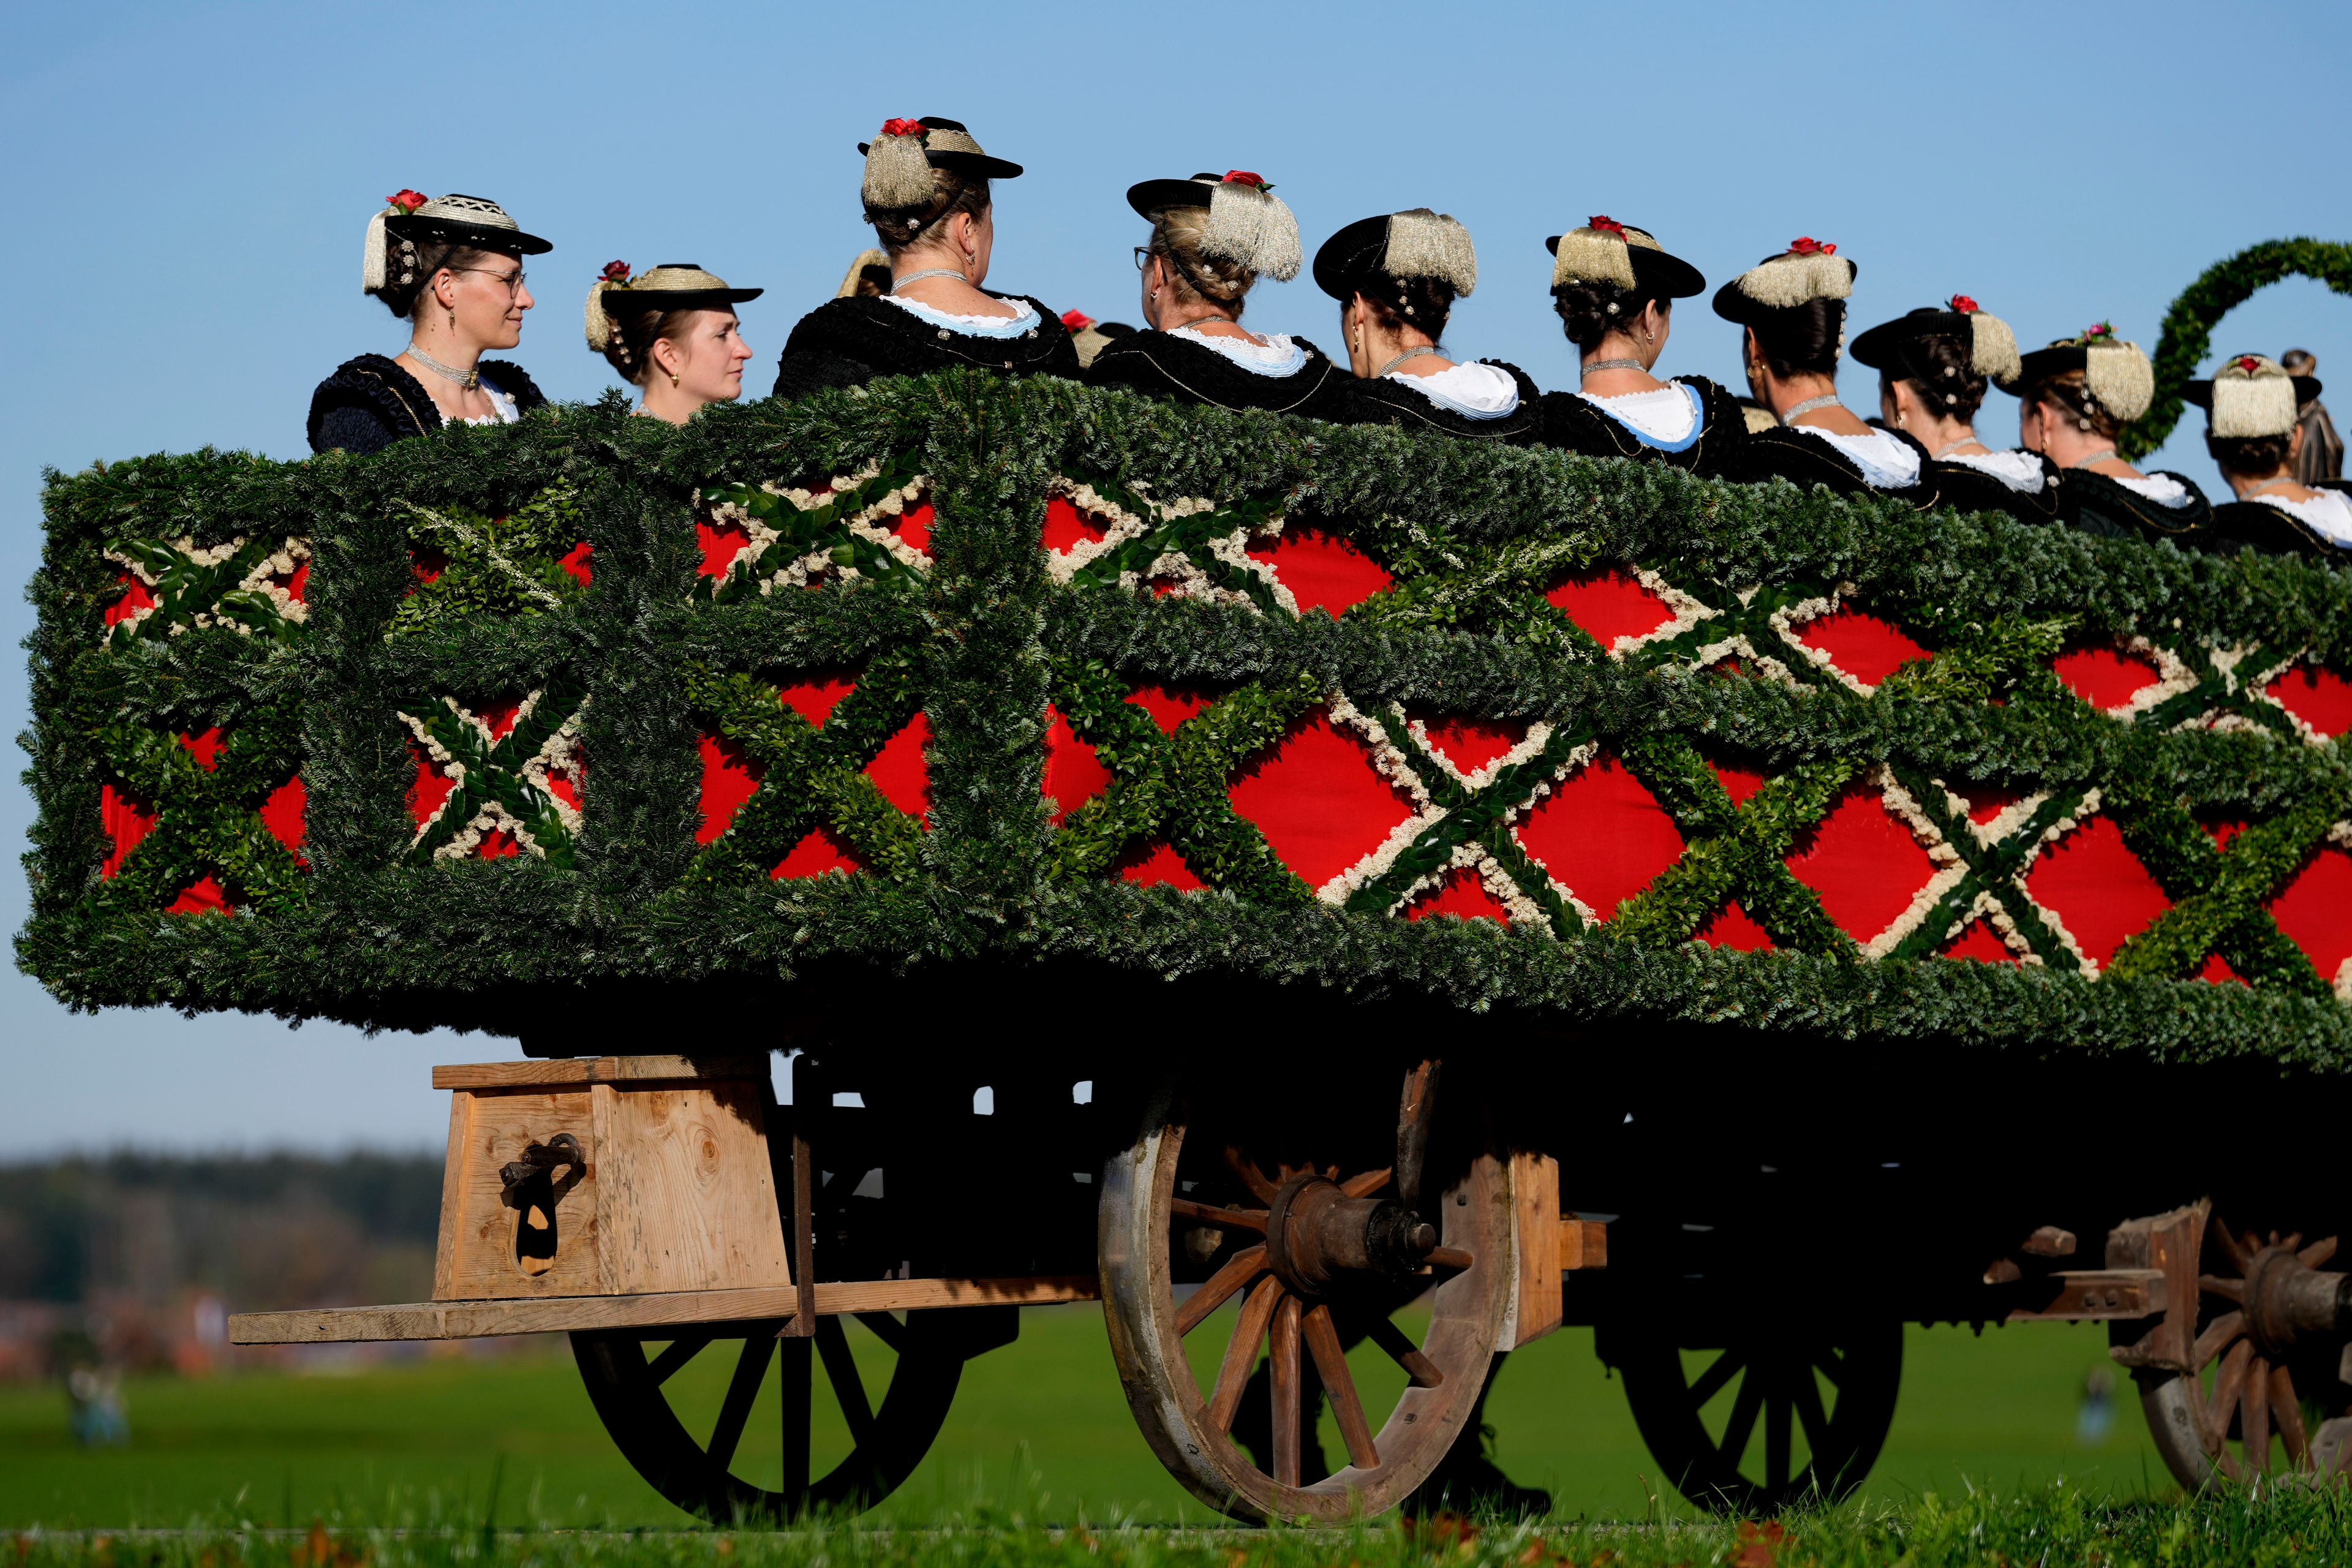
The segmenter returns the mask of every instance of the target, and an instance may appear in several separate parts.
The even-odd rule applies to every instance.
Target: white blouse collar
[[[1024,336],[1039,325],[1038,311],[1023,301],[1006,301],[1019,305],[1018,313],[1011,318],[985,315],[962,315],[941,310],[911,299],[886,294],[879,298],[928,322],[962,335],[996,339]]]

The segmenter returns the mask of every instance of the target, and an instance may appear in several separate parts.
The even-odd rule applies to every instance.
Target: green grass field
[[[125,1386],[132,1439],[127,1449],[84,1452],[68,1441],[62,1393],[52,1387],[0,1390],[0,1527],[104,1528],[249,1520],[263,1526],[341,1514],[378,1520],[417,1511],[479,1521],[496,1474],[501,1522],[676,1527],[688,1520],[649,1489],[618,1457],[590,1407],[567,1352],[490,1357],[452,1355],[334,1373],[256,1373],[203,1380],[149,1379]],[[925,1464],[877,1516],[908,1525],[992,1509],[1051,1521],[1212,1522],[1161,1471],[1137,1432],[1118,1387],[1097,1308],[1030,1309],[1018,1342],[971,1363],[947,1426]],[[1902,1402],[1885,1450],[1863,1495],[1886,1505],[1989,1488],[2011,1495],[2063,1478],[2095,1499],[2170,1494],[2126,1382],[2112,1436],[2096,1450],[2076,1446],[2074,1415],[2084,1373],[2104,1362],[2105,1336],[2094,1328],[2040,1325],[1974,1334],[1959,1329],[1910,1330]],[[1590,1331],[1570,1329],[1513,1356],[1487,1408],[1502,1464],[1517,1480],[1551,1489],[1560,1519],[1639,1520],[1656,1476],[1616,1384],[1591,1353]],[[772,1422],[755,1414],[738,1473],[751,1475],[776,1448]],[[709,1384],[688,1394],[715,1407],[725,1368],[696,1363],[688,1372]]]

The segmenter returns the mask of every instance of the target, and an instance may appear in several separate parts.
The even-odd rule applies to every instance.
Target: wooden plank
[[[759,1080],[769,1075],[766,1057],[740,1055],[719,1058],[691,1058],[676,1055],[636,1056],[565,1058],[435,1066],[431,1083],[436,1089],[582,1087],[600,1083],[744,1079]]]
[[[439,1214],[433,1295],[436,1300],[457,1297],[455,1276],[455,1238],[459,1235],[463,1207],[465,1157],[472,1096],[456,1093],[451,1099],[449,1129],[445,1161],[444,1183]]]
[[[436,1281],[436,1300],[449,1300],[572,1297],[602,1293],[606,1289],[599,1262],[598,1147],[588,1089],[515,1090],[460,1094],[469,1104],[460,1142],[452,1145],[445,1184],[457,1186],[455,1225],[446,1217]],[[578,1139],[591,1165],[584,1171],[566,1166],[553,1184],[554,1255],[527,1267],[517,1259],[517,1236],[525,1215],[508,1204],[500,1171],[504,1164],[565,1131]]]
[[[1559,1249],[1560,1267],[1564,1271],[1605,1268],[1608,1264],[1606,1223],[1569,1216],[1559,1221]]]
[[[1517,1302],[1508,1342],[1496,1348],[1510,1349],[1527,1345],[1560,1327],[1563,1319],[1559,1203],[1559,1171],[1556,1160],[1544,1154],[1515,1153],[1510,1160],[1517,1263]]]
[[[456,1339],[603,1329],[648,1328],[791,1319],[799,1293],[789,1285],[743,1289],[524,1300],[469,1300],[232,1315],[229,1325],[230,1342],[243,1344],[299,1343]],[[819,1283],[814,1288],[817,1312],[826,1315],[950,1307],[1058,1304],[1099,1299],[1096,1275],[979,1279],[946,1279]]]
[[[2139,1319],[2165,1310],[2170,1299],[2165,1272],[2158,1268],[2121,1268],[2112,1270],[2053,1272],[2042,1282],[2052,1290],[2048,1300],[2037,1309],[2018,1308],[2007,1314],[2009,1322],[2052,1321],[2078,1321]]]
[[[785,1285],[792,1278],[763,1125],[763,1085],[740,1079],[675,1086],[599,1083],[592,1086],[596,1130],[597,1248],[601,1293],[633,1295]]]

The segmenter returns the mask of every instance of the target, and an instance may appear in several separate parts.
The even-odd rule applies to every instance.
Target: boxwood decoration
[[[2352,725],[2352,600],[2344,579],[2296,560],[2215,557],[1790,488],[1725,486],[1658,468],[1154,404],[1066,384],[951,375],[711,411],[683,431],[630,416],[616,400],[295,465],[205,451],[50,477],[32,658],[33,899],[18,962],[70,1005],[239,1008],[378,1025],[584,1031],[684,985],[872,996],[873,981],[982,961],[1006,976],[1240,979],[1549,1015],[2313,1066],[2352,1063],[2352,790],[2338,737]],[[305,569],[247,588],[256,541]]]

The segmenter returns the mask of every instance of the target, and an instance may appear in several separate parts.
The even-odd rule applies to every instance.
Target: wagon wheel
[[[2352,1393],[2338,1377],[2352,1277],[2318,1269],[2337,1252],[2337,1237],[2304,1244],[2300,1235],[2233,1233],[2215,1215],[2205,1227],[2196,1338],[2189,1357],[2195,1372],[2145,1367],[2135,1372],[2153,1440],[2171,1473],[2186,1489],[2201,1489],[2221,1480],[2246,1481],[2280,1470],[2316,1477],[2344,1473],[2352,1452]]]
[[[1489,1155],[1466,1160],[1444,1186],[1429,1163],[1429,1068],[1410,1074],[1400,1123],[1367,1122],[1337,1163],[1289,1164],[1207,1130],[1187,1149],[1188,1114],[1165,1095],[1146,1117],[1138,1142],[1108,1162],[1100,1208],[1100,1266],[1108,1326],[1123,1384],[1146,1439],[1176,1479],[1206,1504],[1240,1519],[1343,1521],[1395,1506],[1425,1479],[1451,1449],[1483,1386],[1509,1299],[1510,1184],[1503,1165]],[[1228,1434],[1262,1348],[1268,1356],[1272,1391],[1271,1470],[1262,1468]],[[1350,1463],[1318,1480],[1302,1473],[1316,1409],[1307,1387],[1311,1364]],[[1196,1375],[1184,1342],[1231,1301],[1240,1308],[1213,1371]],[[1423,1267],[1433,1288],[1426,1327],[1389,1315]],[[1362,1363],[1351,1370],[1340,1343],[1354,1330],[1381,1352],[1384,1374]],[[1181,1275],[1204,1280],[1181,1303],[1173,1289]],[[1433,1224],[1419,1217],[1424,1168]]]
[[[1749,1515],[1768,1514],[1802,1500],[1836,1500],[1855,1488],[1872,1468],[1891,1426],[1900,1378],[1903,1336],[1899,1321],[1837,1326],[1746,1320],[1726,1332],[1623,1330],[1612,1335],[1612,1357],[1622,1373],[1629,1405],[1650,1451],[1685,1496],[1702,1508]]]
[[[853,1336],[839,1316],[819,1318],[814,1338],[779,1338],[776,1321],[572,1333],[572,1347],[593,1404],[623,1455],[655,1489],[680,1509],[715,1522],[781,1522],[814,1512],[853,1511],[870,1506],[902,1483],[929,1448],[950,1407],[971,1337],[954,1311],[856,1314],[859,1328],[896,1359],[880,1379],[860,1369]],[[752,1413],[772,1382],[781,1393],[782,1454],[764,1442],[744,1443]],[[862,1360],[876,1360],[877,1346],[866,1344]]]

